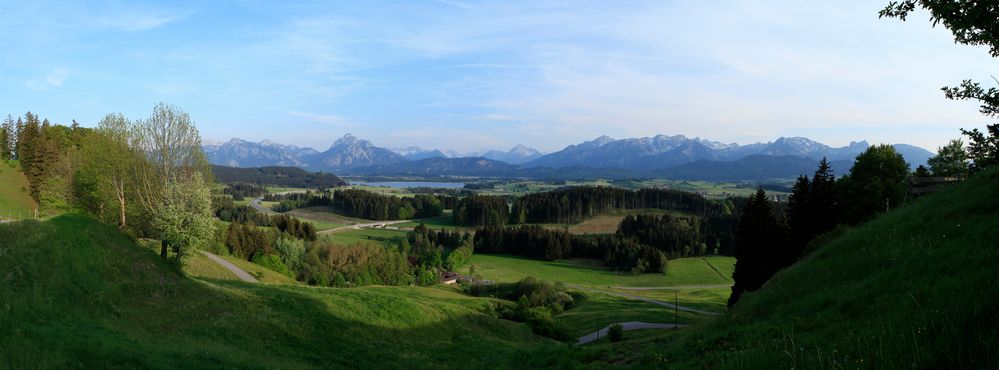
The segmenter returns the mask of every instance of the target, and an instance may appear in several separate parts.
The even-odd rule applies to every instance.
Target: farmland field
[[[637,321],[656,323],[669,323],[690,324],[707,320],[708,316],[685,312],[676,312],[669,308],[641,301],[599,293],[589,293],[571,309],[555,317],[556,321],[571,329],[573,336],[578,337],[600,329],[614,323]],[[720,299],[720,304],[724,307],[726,296]],[[681,300],[680,305],[687,305],[687,301]],[[673,302],[672,295],[667,302]]]
[[[329,234],[337,244],[372,243],[378,243],[383,245],[392,247],[397,246],[396,240],[401,239],[406,237],[407,231],[398,230],[369,228],[363,228],[361,229],[355,229]]]
[[[476,254],[458,271],[467,275],[469,266],[476,265],[476,273],[484,279],[506,282],[514,282],[528,276],[532,276],[542,280],[596,287],[618,286],[637,287],[662,287],[688,285],[717,285],[730,283],[730,276],[719,275],[711,266],[723,266],[735,264],[734,258],[728,257],[684,258],[669,261],[667,274],[645,274],[635,275],[625,272],[617,272],[602,267],[600,261],[588,260],[564,260],[551,262],[535,260],[517,256]],[[719,270],[730,271],[730,267]]]

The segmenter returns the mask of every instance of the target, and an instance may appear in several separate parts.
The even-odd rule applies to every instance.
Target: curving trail
[[[625,331],[643,329],[671,329],[684,327],[686,325],[680,324],[680,325],[660,323],[652,323],[631,321],[633,322],[626,322],[618,323]],[[607,336],[607,333],[611,325],[608,326],[595,332],[579,337],[576,344],[583,345],[598,340],[599,338]]]
[[[205,256],[227,269],[237,276],[241,280],[247,282],[251,282],[255,283],[259,281],[249,273],[228,261],[218,256],[211,253],[205,251],[201,251]]]

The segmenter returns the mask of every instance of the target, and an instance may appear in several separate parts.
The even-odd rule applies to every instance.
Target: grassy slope
[[[681,324],[690,324],[710,319],[710,317],[686,312],[678,312],[678,317],[674,317],[675,311],[666,307],[621,297],[596,293],[588,293],[586,298],[577,303],[569,310],[556,316],[555,320],[569,328],[574,337],[582,336],[603,328],[611,324],[630,321],[638,321],[658,323],[672,323],[676,321]],[[672,295],[668,302],[673,302]],[[682,300],[680,304],[686,304]]]
[[[234,264],[255,277],[261,282],[271,284],[301,284],[301,283],[290,277],[243,259],[232,256],[222,256],[220,257]]]
[[[712,265],[722,266],[728,272],[732,268],[723,266],[734,264],[734,258],[728,257],[688,258],[671,260],[666,274],[649,274],[633,275],[623,272],[614,272],[585,261],[558,261],[552,262],[536,260],[516,256],[476,254],[458,271],[467,275],[469,266],[476,265],[476,271],[482,278],[503,282],[515,282],[526,276],[532,276],[544,280],[589,286],[619,286],[654,287],[707,284],[728,284],[729,280],[714,271],[705,261],[712,261]]]
[[[26,218],[36,207],[34,202],[30,197],[27,190],[29,186],[27,179],[20,171],[19,165],[15,162],[0,161],[0,219],[17,219],[20,213],[20,218]]]
[[[453,367],[470,368],[513,367],[533,360],[533,366],[549,366],[541,361],[575,350],[532,335],[525,325],[496,319],[478,312],[488,300],[468,297],[440,288],[382,287],[331,289],[294,286],[249,284],[220,280],[192,280],[176,273],[162,261],[112,228],[82,216],[64,215],[43,223],[35,222],[0,226],[0,363],[0,368],[72,367],[237,368],[283,368],[350,367],[372,368]]]
[[[727,316],[712,324],[671,335],[650,336],[627,343],[628,351],[620,352],[621,347],[602,346],[604,361],[619,361],[638,367],[661,366],[697,368],[992,368],[999,360],[999,285],[995,280],[995,266],[999,258],[999,171],[991,171],[875,220],[829,241],[801,262],[779,273],[759,291],[745,296]]]

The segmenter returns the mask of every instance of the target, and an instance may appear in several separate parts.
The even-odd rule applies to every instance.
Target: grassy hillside
[[[723,318],[710,324],[671,334],[652,335],[629,342],[623,347],[603,347],[605,361],[613,361],[636,367],[735,368],[994,368],[999,361],[999,288],[995,273],[999,250],[999,171],[991,171],[893,212],[835,238],[814,251],[806,259],[778,274],[759,291],[747,295]]]
[[[497,319],[480,312],[490,300],[465,296],[443,288],[385,287],[334,289],[284,285],[251,284],[215,279],[196,280],[184,276],[111,227],[77,215],[63,215],[48,221],[0,225],[0,342],[0,368],[103,368],[107,367],[198,368],[460,368],[515,367],[525,363],[536,368],[550,366],[541,359],[559,358],[575,349],[532,335],[526,325]]]
[[[27,218],[34,210],[36,206],[34,202],[29,195],[28,190],[29,184],[27,178],[20,172],[20,168],[16,161],[0,161],[0,219],[10,219]]]

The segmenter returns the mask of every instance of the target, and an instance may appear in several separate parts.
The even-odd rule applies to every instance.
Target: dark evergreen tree
[[[788,199],[787,210],[787,214],[790,231],[790,247],[791,254],[784,257],[782,263],[788,265],[797,260],[806,245],[814,235],[816,227],[816,217],[819,210],[815,209],[811,198],[812,192],[812,184],[810,179],[806,176],[802,175],[797,180],[792,189],[792,192]]]
[[[4,124],[0,128],[0,160],[6,160],[10,159],[9,142],[9,137],[10,137],[7,123],[5,120]]]
[[[786,227],[778,222],[774,209],[763,190],[759,189],[744,207],[737,234],[735,253],[737,260],[733,276],[734,283],[728,305],[730,307],[738,301],[743,293],[757,290],[782,267],[782,256],[787,253],[787,235]]]

